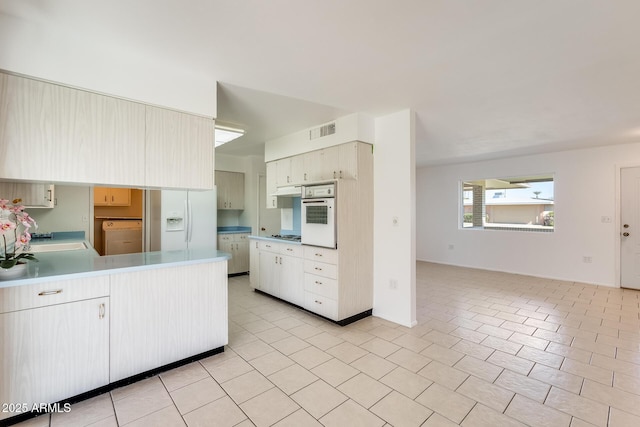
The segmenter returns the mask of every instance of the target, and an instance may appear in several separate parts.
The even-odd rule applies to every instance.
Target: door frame
[[[621,225],[621,216],[622,212],[621,205],[622,202],[621,197],[621,177],[622,169],[640,167],[640,162],[634,161],[636,162],[622,163],[615,163],[615,222],[613,220],[615,237],[615,248],[614,252],[615,256],[615,276],[614,283],[618,288],[622,288],[621,277],[621,237],[620,233]]]

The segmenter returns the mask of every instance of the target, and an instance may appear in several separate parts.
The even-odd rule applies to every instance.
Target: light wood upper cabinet
[[[144,183],[144,171],[140,166],[144,161],[144,145],[140,143],[144,138],[144,106],[141,104],[49,83],[6,74],[0,74],[0,157],[0,173],[2,178],[88,183],[133,184]]]
[[[94,206],[131,206],[131,189],[127,188],[94,187]]]
[[[8,182],[0,182],[0,197],[11,201],[15,199],[20,199],[22,200],[21,204],[27,208],[54,208],[54,185],[46,184],[35,184]]]
[[[244,173],[237,172],[215,171],[215,181],[217,189],[217,209],[222,210],[244,210]]]
[[[146,105],[146,186],[168,188],[207,189],[214,189],[214,123],[212,119],[192,115],[156,107]]]

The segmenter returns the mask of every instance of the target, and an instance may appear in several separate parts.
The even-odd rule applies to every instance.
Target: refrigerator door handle
[[[184,203],[184,216],[186,224],[185,223],[184,230],[184,241],[188,243],[189,237],[189,230],[190,226],[188,206],[187,204],[187,200],[185,198]]]
[[[188,242],[191,242],[193,233],[192,234],[193,228],[193,210],[191,200],[188,200],[188,214],[189,212],[188,227],[189,232]]]

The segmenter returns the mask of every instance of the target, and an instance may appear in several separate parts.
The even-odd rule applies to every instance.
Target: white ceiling
[[[640,1],[636,0],[280,0],[135,0],[88,1],[78,0],[0,0],[0,12],[39,14],[49,25],[53,22],[88,37],[105,37],[143,55],[162,57],[200,74],[205,73],[219,82],[218,118],[247,128],[247,135],[219,151],[231,154],[260,153],[262,141],[313,126],[354,111],[380,115],[411,107],[417,114],[417,165],[438,164],[640,141]]]

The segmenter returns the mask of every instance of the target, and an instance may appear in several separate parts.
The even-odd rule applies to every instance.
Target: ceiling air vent
[[[327,124],[317,128],[311,129],[309,132],[309,136],[310,140],[311,140],[331,135],[336,133],[336,126],[335,122],[333,123]]]

